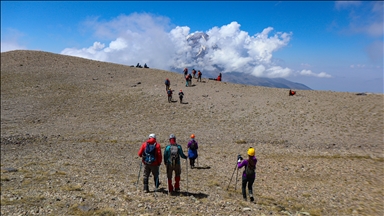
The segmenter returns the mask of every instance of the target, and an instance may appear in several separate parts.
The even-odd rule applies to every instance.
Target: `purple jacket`
[[[246,159],[240,162],[238,162],[238,167],[239,169],[243,167],[246,167],[248,164],[248,159]],[[252,159],[255,163],[255,168],[257,163],[257,158],[254,156],[253,155]],[[245,168],[242,175],[244,179],[245,178],[246,178]],[[253,178],[256,178],[256,172],[255,170],[255,176],[254,174]]]
[[[188,142],[187,149],[188,147],[188,157],[191,159],[196,159],[198,156],[197,150],[198,148],[198,142],[196,140],[192,139]],[[191,148],[190,150],[191,144],[195,141],[196,143],[196,149],[192,150]]]

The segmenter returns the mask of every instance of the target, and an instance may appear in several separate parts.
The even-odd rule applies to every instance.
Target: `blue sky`
[[[218,66],[223,74],[234,71],[264,77],[279,77],[304,84],[315,90],[350,92],[383,92],[383,18],[384,10],[382,1],[365,2],[355,1],[113,1],[54,1],[50,2],[40,1],[1,1],[1,52],[20,49],[37,50],[129,65],[134,65],[138,62],[147,64],[153,68],[182,71],[184,66],[209,71]],[[186,40],[187,36],[196,32],[208,33],[209,39],[199,41],[201,46],[194,47]],[[194,58],[201,47],[205,47],[205,55]]]

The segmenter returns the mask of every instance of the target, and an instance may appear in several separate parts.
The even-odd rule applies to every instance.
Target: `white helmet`
[[[153,138],[156,139],[156,135],[153,133],[149,135],[149,138]]]
[[[174,134],[171,134],[169,138],[169,139],[176,138]]]

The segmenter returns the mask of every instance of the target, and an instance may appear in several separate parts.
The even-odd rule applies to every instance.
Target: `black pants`
[[[194,167],[195,161],[197,159],[193,159],[189,158],[190,164],[190,166]]]
[[[252,191],[253,184],[255,180],[254,178],[246,179],[248,178],[243,177],[242,180],[242,190],[243,198],[246,199],[246,188],[248,183],[248,188],[249,194],[250,196],[252,195],[253,197],[253,189]]]

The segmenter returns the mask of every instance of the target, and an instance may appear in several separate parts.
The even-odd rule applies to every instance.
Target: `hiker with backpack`
[[[248,158],[249,159],[242,160],[244,159],[240,156],[242,155],[238,155],[238,160],[237,165],[238,169],[245,167],[245,168],[242,175],[242,192],[243,198],[246,202],[247,199],[246,192],[246,187],[248,186],[249,195],[250,197],[250,201],[253,202],[254,200],[252,187],[256,177],[256,169],[257,159],[255,156],[255,149],[252,147],[250,147],[247,152]]]
[[[197,78],[195,77],[196,73],[196,70],[194,68],[192,71],[193,78]]]
[[[172,102],[172,96],[174,89],[173,91],[170,87],[167,91],[168,101],[169,103]]]
[[[180,102],[181,104],[184,96],[184,95],[183,91],[180,89],[180,92],[178,93],[179,95]]]
[[[190,138],[191,138],[187,145],[188,151],[188,157],[190,161],[190,165],[191,169],[195,168],[195,161],[198,156],[197,150],[198,148],[198,143],[195,139],[195,135],[193,134],[191,134]]]
[[[166,91],[168,91],[170,87],[170,80],[167,78],[165,81]]]
[[[197,74],[198,74],[197,82],[199,82],[200,81],[201,83],[201,79],[202,73],[199,69]]]
[[[180,157],[184,159],[188,159],[187,158],[183,152],[182,147],[176,143],[176,138],[174,134],[171,134],[169,138],[169,145],[167,145],[164,151],[164,163],[166,167],[167,176],[168,182],[168,190],[170,193],[174,191],[179,192],[180,190],[180,178],[181,172]],[[172,183],[172,176],[174,171],[175,173],[175,183],[173,187]]]
[[[187,76],[188,72],[188,68],[186,68],[183,70],[184,76]]]
[[[156,140],[156,135],[152,133],[151,135],[150,133],[148,140],[142,143],[140,150],[138,152],[138,156],[143,158],[142,159],[142,163],[144,164],[144,172],[143,176],[144,192],[147,193],[149,192],[149,188],[148,183],[150,174],[151,172],[154,177],[155,186],[156,190],[158,188],[160,183],[159,180],[159,168],[162,162],[162,156],[160,142],[159,144]]]

